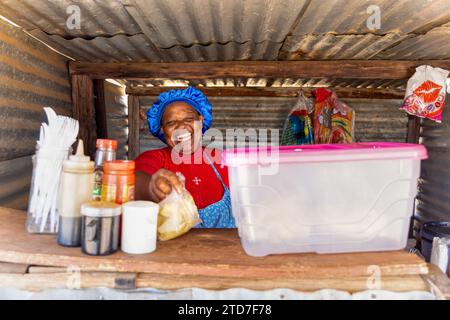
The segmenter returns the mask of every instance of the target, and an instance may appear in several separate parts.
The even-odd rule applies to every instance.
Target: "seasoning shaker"
[[[95,156],[95,178],[94,187],[92,195],[92,200],[100,201],[101,199],[102,182],[103,170],[103,163],[106,161],[111,161],[116,160],[117,141],[108,139],[97,139],[96,144],[97,149]]]
[[[59,217],[58,244],[70,247],[76,247],[81,245],[81,215],[80,210],[82,203],[89,201],[91,198],[94,179],[94,162],[90,160],[89,156],[84,155],[83,141],[79,138],[76,154],[69,156],[69,159],[63,162],[63,169],[58,194],[58,203],[57,205]]]
[[[121,211],[121,206],[118,204],[110,202],[96,201],[91,201],[81,205],[82,223],[81,234],[82,252],[89,255],[102,256],[112,254],[118,250],[119,242],[119,226]]]

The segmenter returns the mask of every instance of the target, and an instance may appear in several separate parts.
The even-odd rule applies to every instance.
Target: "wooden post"
[[[96,128],[97,138],[106,139],[108,138],[107,123],[106,111],[105,98],[104,84],[104,80],[100,79],[93,80],[95,100],[95,112]]]
[[[96,134],[94,128],[94,120],[93,87],[93,81],[88,75],[72,75],[71,79],[72,89],[73,117],[79,121],[79,138],[83,139],[86,154],[87,154],[93,158],[95,154],[96,145],[95,147]]]
[[[139,101],[139,96],[129,95],[128,98],[128,130],[129,128],[128,135],[128,159],[133,160],[138,156],[140,152],[139,129],[139,110],[140,106]]]
[[[409,143],[419,143],[420,135],[420,122],[421,124],[420,118],[412,115],[408,115],[407,135],[406,142]]]

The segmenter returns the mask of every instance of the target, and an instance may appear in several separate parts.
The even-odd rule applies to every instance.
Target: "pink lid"
[[[222,160],[222,164],[228,166],[255,165],[266,165],[277,161],[281,163],[320,162],[354,161],[367,160],[394,159],[405,159],[420,160],[428,158],[427,152],[424,146],[419,144],[380,142],[367,142],[365,143],[337,144],[303,145],[293,146],[246,148],[228,149],[223,151]]]

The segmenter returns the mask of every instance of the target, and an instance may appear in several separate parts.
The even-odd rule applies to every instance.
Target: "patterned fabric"
[[[235,220],[232,214],[230,193],[229,190],[223,182],[221,177],[214,165],[212,163],[208,156],[206,156],[207,159],[214,171],[219,180],[223,186],[224,192],[222,199],[217,202],[212,204],[208,206],[203,209],[199,209],[199,213],[202,223],[201,223],[195,227],[200,228],[236,228]]]
[[[189,87],[181,90],[170,90],[159,95],[158,99],[147,112],[147,121],[149,126],[149,130],[152,135],[160,139],[161,141],[166,142],[161,127],[161,120],[164,112],[167,106],[174,102],[184,102],[192,106],[199,114],[203,116],[203,127],[202,129],[203,133],[211,127],[213,117],[212,116],[212,106],[205,95],[200,91],[193,87]]]

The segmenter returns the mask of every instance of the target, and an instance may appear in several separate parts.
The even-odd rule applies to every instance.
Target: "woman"
[[[166,148],[144,152],[136,158],[136,199],[159,202],[173,191],[181,192],[182,183],[176,173],[181,172],[185,178],[186,189],[191,193],[198,208],[202,222],[198,227],[213,228],[235,228],[235,222],[231,212],[231,204],[229,190],[227,168],[220,166],[220,155],[219,151],[202,147],[202,135],[212,124],[212,107],[205,95],[193,87],[182,90],[172,90],[162,93],[147,113],[147,119],[151,133],[167,144]]]

